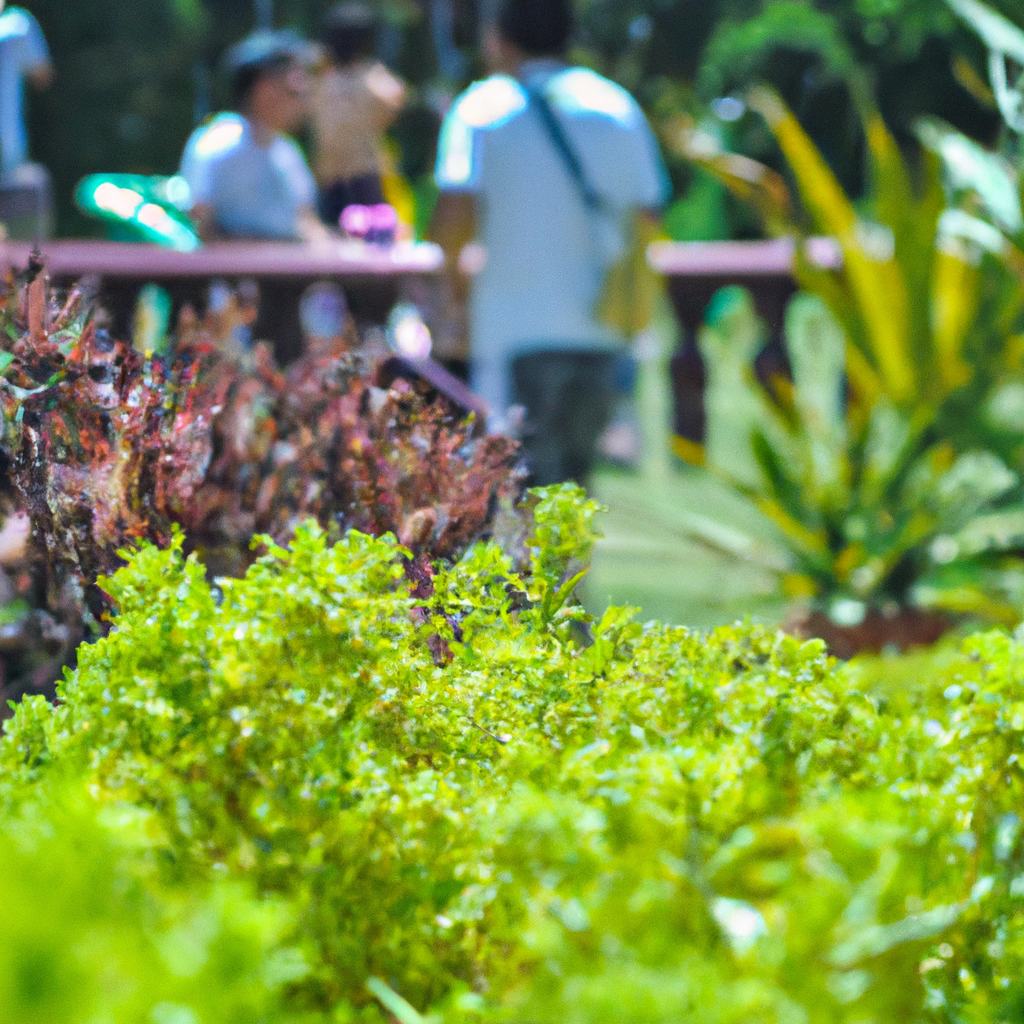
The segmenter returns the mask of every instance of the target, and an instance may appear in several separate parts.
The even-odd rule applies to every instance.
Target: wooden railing
[[[111,242],[69,240],[44,243],[42,250],[50,276],[62,284],[88,277],[98,279],[101,300],[113,317],[116,330],[129,331],[136,298],[141,286],[152,281],[168,289],[177,305],[189,302],[202,309],[211,279],[254,279],[261,289],[261,317],[256,326],[257,336],[275,338],[279,357],[286,362],[302,349],[297,305],[302,292],[314,281],[328,278],[342,285],[354,316],[366,323],[383,323],[404,286],[435,279],[443,268],[443,256],[438,246],[423,244],[379,248],[339,241],[316,247],[284,243],[228,242],[213,244],[191,253],[180,253],[154,246]],[[675,433],[696,441],[703,436],[704,369],[695,341],[712,296],[725,285],[742,285],[750,290],[759,313],[769,325],[771,339],[757,366],[763,377],[786,369],[781,340],[785,306],[797,288],[793,277],[794,243],[789,240],[744,242],[656,243],[648,254],[654,268],[665,275],[681,329],[679,349],[671,365],[676,402]],[[818,266],[839,267],[839,249],[829,238],[810,240],[805,255]],[[27,243],[0,242],[0,266],[25,267],[34,248]],[[413,374],[416,368],[403,362],[401,375]]]
[[[667,278],[668,289],[682,331],[677,350],[670,367],[675,400],[674,433],[693,442],[703,440],[705,369],[695,340],[714,293],[727,285],[739,285],[749,289],[758,312],[768,325],[770,338],[755,367],[762,380],[788,371],[782,337],[785,309],[796,288],[794,276],[795,243],[787,239],[764,241],[736,242],[655,243],[648,254],[652,266]],[[804,254],[816,266],[835,269],[841,265],[840,249],[831,238],[810,239]]]
[[[401,244],[385,248],[341,241],[315,246],[267,242],[222,242],[184,253],[152,245],[84,240],[62,240],[43,243],[40,248],[52,280],[64,284],[90,277],[97,280],[99,299],[112,318],[115,331],[129,332],[138,292],[147,283],[156,283],[167,289],[177,307],[187,302],[203,310],[211,279],[223,279],[231,283],[244,279],[255,280],[261,292],[260,317],[255,329],[258,337],[274,338],[279,358],[286,362],[301,352],[302,339],[298,316],[299,297],[312,282],[325,279],[336,281],[343,287],[353,315],[362,322],[383,323],[405,284],[437,275],[443,267],[443,253],[433,244]],[[28,243],[1,242],[0,266],[26,267],[34,247]]]

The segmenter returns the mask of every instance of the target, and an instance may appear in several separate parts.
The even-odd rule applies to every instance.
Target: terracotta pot
[[[803,612],[790,619],[784,627],[789,634],[805,639],[822,639],[833,656],[846,660],[862,653],[879,653],[886,648],[895,648],[902,652],[912,648],[932,645],[953,627],[953,623],[946,615],[914,608],[903,608],[891,616],[875,610],[869,611],[863,622],[856,626],[844,626],[836,624],[822,611]]]

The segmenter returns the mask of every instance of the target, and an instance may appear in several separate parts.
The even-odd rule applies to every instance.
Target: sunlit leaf
[[[944,387],[951,391],[967,382],[971,376],[971,368],[963,357],[964,344],[974,324],[978,308],[981,273],[978,261],[973,261],[959,248],[947,243],[939,248],[935,258],[931,319],[936,358]]]
[[[789,191],[781,175],[764,165],[748,157],[723,151],[717,141],[709,135],[698,130],[687,129],[670,135],[677,153],[701,167],[729,188],[732,193],[755,209],[770,232],[779,232],[788,224],[792,216],[792,203]]]
[[[1001,14],[978,0],[947,0],[951,8],[976,31],[991,50],[1012,57],[1020,63],[1024,63],[1024,32]]]
[[[836,238],[842,247],[845,270],[866,325],[866,354],[878,369],[889,393],[896,402],[909,400],[913,394],[915,377],[910,348],[910,309],[906,283],[895,260],[895,252],[891,229],[869,224],[861,220],[830,169],[797,120],[777,95],[766,89],[756,89],[750,95],[750,104],[765,117],[797,178],[802,198],[820,231]]]
[[[941,158],[948,177],[951,189],[955,192],[971,191],[978,196],[988,212],[1004,230],[1014,236],[1024,230],[1024,217],[1022,213],[1018,177],[1015,171],[1001,156],[988,150],[936,118],[928,118],[917,122],[916,131],[921,142]]]

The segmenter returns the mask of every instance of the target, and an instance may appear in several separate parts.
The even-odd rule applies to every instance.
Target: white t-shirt
[[[239,114],[228,113],[219,115],[193,133],[184,150],[180,172],[190,186],[193,205],[211,205],[219,226],[229,237],[298,240],[300,236],[298,215],[301,208],[315,204],[316,186],[300,147],[291,139],[278,135],[269,146],[258,146],[249,122]]]
[[[6,175],[27,160],[27,135],[24,120],[24,76],[47,65],[50,61],[49,51],[43,34],[35,18],[25,9],[10,6],[0,14],[0,170]]]
[[[441,191],[473,194],[477,201],[480,240],[486,251],[486,265],[475,280],[471,304],[471,350],[474,387],[500,418],[508,404],[509,364],[513,357],[531,351],[613,349],[623,340],[595,319],[594,311],[606,271],[623,247],[627,217],[640,209],[658,208],[668,200],[669,182],[655,138],[640,107],[625,90],[592,71],[547,61],[532,61],[522,67],[520,80],[498,75],[470,87],[454,104],[441,130],[436,176]],[[589,182],[611,214],[589,212],[562,157],[521,82],[544,94],[577,155]]]

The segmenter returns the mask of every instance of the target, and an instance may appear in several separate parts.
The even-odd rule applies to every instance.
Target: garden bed
[[[568,489],[546,493],[533,511],[530,565],[519,575],[498,547],[484,544],[436,574],[429,599],[416,592],[396,542],[353,533],[332,546],[312,524],[215,593],[200,566],[179,551],[145,548],[105,586],[119,609],[111,635],[84,649],[55,706],[37,698],[22,703],[0,746],[1,854],[10,906],[36,908],[0,920],[1,949],[60,949],[60,984],[0,988],[4,1019],[131,1019],[132,1007],[164,1006],[170,1020],[219,1021],[457,1020],[609,1021],[635,1022],[1013,1020],[1024,962],[1020,801],[1024,649],[998,633],[903,664],[837,665],[814,643],[743,626],[707,634],[636,622],[617,609],[590,623],[569,594],[592,544],[594,508]],[[120,984],[109,987],[91,955],[98,947]],[[32,968],[17,961],[7,975],[20,980]],[[83,912],[57,914],[63,896]]]

